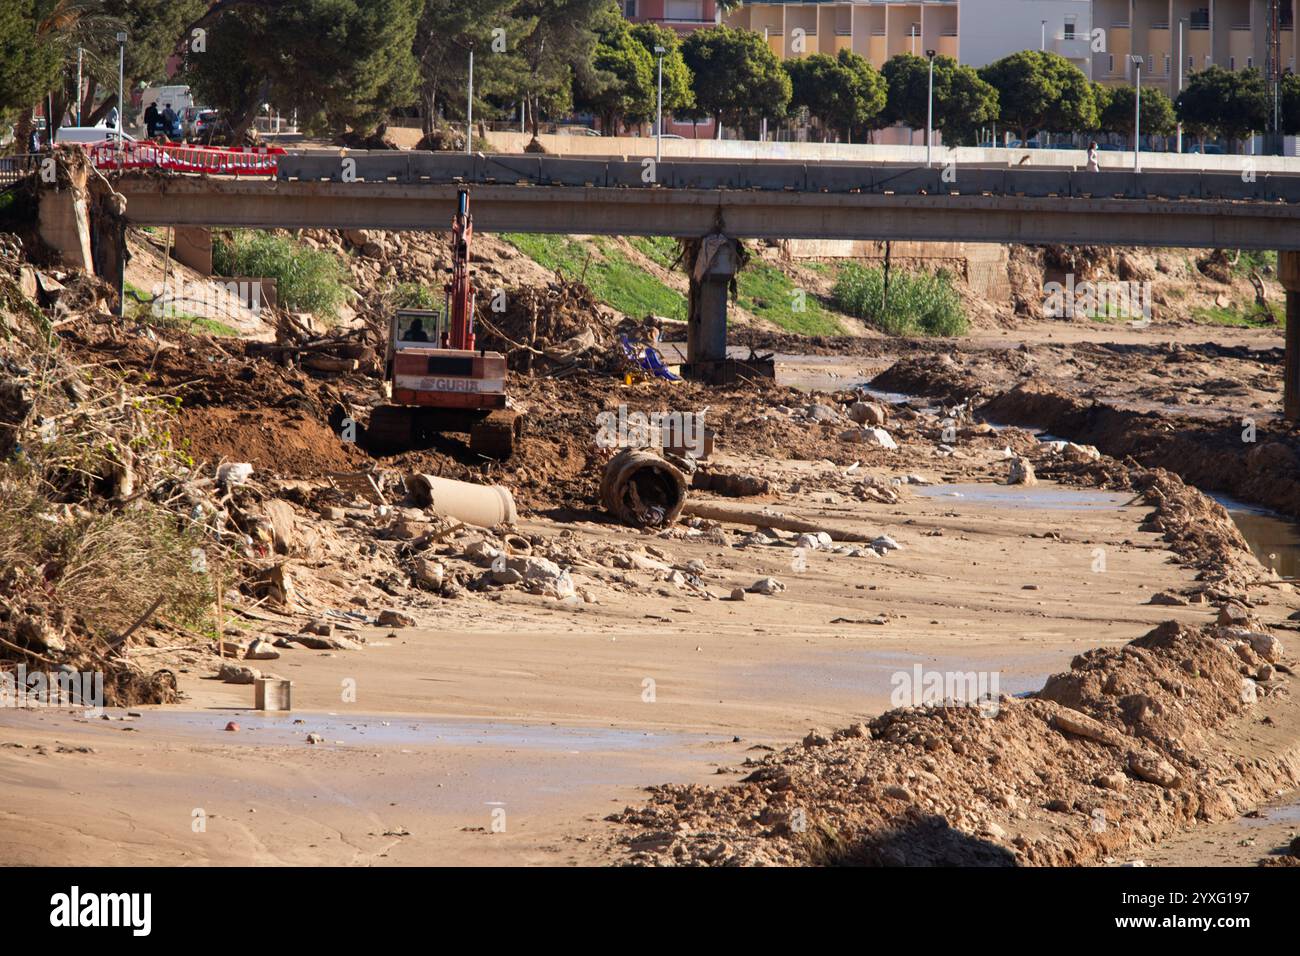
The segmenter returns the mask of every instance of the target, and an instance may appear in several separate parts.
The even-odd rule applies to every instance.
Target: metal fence
[[[40,158],[39,154],[16,154],[8,156],[0,156],[0,189],[7,189],[35,171]]]

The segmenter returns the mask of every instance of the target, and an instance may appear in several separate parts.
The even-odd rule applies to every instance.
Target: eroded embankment
[[[905,707],[832,734],[813,731],[801,745],[764,757],[741,783],[721,789],[676,785],[653,788],[650,803],[610,818],[632,829],[621,839],[636,864],[1072,865],[1129,854],[1197,821],[1228,820],[1300,781],[1300,748],[1296,744],[1297,714],[1279,644],[1268,635],[1235,628],[1190,628],[1169,622],[1118,650],[1094,650],[1080,656],[1029,700],[1000,697],[994,717],[974,706]]]
[[[1220,492],[1300,519],[1300,435],[1278,422],[1256,427],[1240,417],[1211,421],[1179,415],[1129,410],[1069,395],[1032,378],[1004,391],[993,389],[945,356],[902,360],[873,380],[872,387],[932,397],[950,403],[971,402],[977,416],[997,423],[1040,428],[1067,440],[1094,445],[1105,454],[1120,459],[1129,458],[1142,466],[1168,469],[1202,490]]]

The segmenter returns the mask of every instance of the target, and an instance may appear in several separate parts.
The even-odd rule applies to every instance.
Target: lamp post
[[[474,52],[472,43],[469,48],[468,67],[467,125],[466,132],[466,155],[472,154],[472,126],[473,104],[473,86]]]
[[[1181,18],[1178,25],[1178,63],[1175,102],[1183,87],[1183,36],[1184,24],[1188,22],[1186,18]],[[1182,154],[1182,145],[1183,125],[1180,118],[1177,123],[1176,130],[1176,152]]]
[[[656,132],[656,163],[660,162],[661,156],[663,112],[663,58],[667,48],[656,44],[654,51],[657,57],[658,76],[657,81],[657,109]]]
[[[928,169],[932,166],[932,151],[933,112],[934,74],[934,58],[936,54],[936,50],[925,50],[929,65],[928,94],[927,105],[926,152],[926,163]]]
[[[1046,27],[1047,21],[1044,19],[1040,21],[1041,27],[1040,52],[1045,52],[1046,34]]]
[[[77,57],[77,124],[80,128],[82,124],[83,55],[83,49],[78,46]]]
[[[126,105],[124,97],[124,57],[128,34],[124,30],[115,34],[119,49],[119,75],[118,98],[118,116],[116,134],[119,152],[124,149],[124,139],[122,134],[126,113]]]
[[[1140,116],[1141,94],[1140,86],[1143,61],[1141,56],[1131,55],[1130,58],[1135,68],[1135,121],[1134,144],[1134,172],[1140,171],[1139,155],[1140,151]]]

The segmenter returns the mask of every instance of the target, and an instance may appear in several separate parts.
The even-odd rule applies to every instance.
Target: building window
[[[637,15],[637,10],[638,0],[624,0],[624,13],[627,18],[635,18]]]
[[[1253,56],[1247,57],[1247,69],[1253,68]]]
[[[1166,54],[1163,59],[1164,67],[1164,72],[1167,76],[1170,72],[1170,57]]]
[[[1108,55],[1108,66],[1107,73],[1113,75],[1114,73],[1114,55]]]
[[[1236,67],[1235,66],[1235,56],[1230,56],[1229,61],[1229,70],[1235,71]]]
[[[1064,21],[1063,32],[1063,39],[1072,41],[1075,37],[1075,32],[1076,18],[1072,16],[1067,16]]]

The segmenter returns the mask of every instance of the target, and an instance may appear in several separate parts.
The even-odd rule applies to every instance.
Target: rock
[[[1249,705],[1255,704],[1258,700],[1258,687],[1256,683],[1253,679],[1247,677],[1243,677],[1241,683],[1241,689],[1240,696],[1243,703]]]
[[[912,793],[905,787],[898,785],[891,785],[886,787],[883,791],[884,796],[905,802],[910,802],[914,799]]]
[[[333,635],[334,631],[334,624],[326,619],[318,619],[307,623],[301,628],[301,633],[317,635],[325,637],[329,637]]]
[[[238,724],[233,721],[229,721],[226,725],[224,729],[227,732],[238,732],[240,728]]]
[[[1251,621],[1251,616],[1247,608],[1236,602],[1227,602],[1220,608],[1216,623],[1224,626],[1247,627]]]
[[[828,421],[832,421],[840,417],[836,410],[821,404],[810,404],[804,408],[804,414],[807,419],[815,422]]]
[[[798,535],[794,543],[794,548],[801,548],[811,550],[816,550],[821,546],[821,542],[817,535],[806,533]]]
[[[264,640],[259,639],[253,641],[245,653],[244,658],[248,660],[272,660],[279,659],[281,655],[279,651],[274,649],[272,644]]]
[[[1248,631],[1245,636],[1251,647],[1259,656],[1272,663],[1279,663],[1283,654],[1283,647],[1279,639],[1270,634],[1256,631]]]
[[[1181,784],[1181,779],[1176,769],[1164,759],[1151,754],[1145,754],[1135,751],[1129,755],[1128,764],[1129,770],[1140,779],[1157,785],[1166,789],[1175,789]]]
[[[901,549],[901,545],[888,535],[883,535],[878,537],[871,542],[871,547],[875,550],[885,552]]]
[[[312,745],[325,743],[325,738],[321,735],[314,733],[309,733],[306,738],[306,742]]]
[[[1070,442],[1066,442],[1062,451],[1063,456],[1068,459],[1076,461],[1097,461],[1102,456],[1096,447],[1089,445],[1082,445]]]
[[[1126,745],[1125,737],[1093,718],[1072,709],[1063,707],[1051,716],[1050,724],[1058,730],[1104,744],[1111,747],[1122,747]]]
[[[52,653],[64,653],[67,649],[67,644],[59,629],[54,626],[46,617],[16,613],[11,620],[11,628],[21,644],[39,651],[43,650]]]
[[[730,599],[733,601],[741,601],[745,600],[746,590],[740,587],[732,588]]]
[[[416,626],[416,620],[411,616],[393,609],[384,609],[379,614],[377,620],[377,625],[383,627],[412,627]]]
[[[707,570],[707,565],[703,560],[697,559],[693,559],[685,563],[685,568],[687,572],[697,575],[704,574]]]
[[[261,677],[261,673],[257,669],[225,661],[220,667],[217,674],[217,678],[225,683],[238,684],[252,684]]]
[[[851,420],[860,425],[877,426],[885,426],[887,419],[887,412],[883,405],[872,402],[860,402],[853,403],[848,412],[848,416]]]
[[[1123,773],[1117,772],[1100,776],[1094,781],[1095,785],[1105,789],[1117,792],[1122,792],[1126,790],[1128,785],[1127,778]]]
[[[1190,603],[1186,599],[1179,595],[1170,591],[1162,591],[1154,594],[1147,603],[1151,605],[1186,606]]]
[[[751,593],[766,595],[772,595],[785,590],[785,586],[775,578],[771,577],[767,577],[757,581],[747,589]]]
[[[463,557],[480,566],[490,566],[502,551],[486,541],[481,539],[470,544],[463,553]]]
[[[865,436],[863,440],[866,444],[876,445],[887,450],[893,450],[899,447],[888,431],[879,427],[869,427],[863,429]]]
[[[802,742],[804,747],[813,747],[824,746],[830,744],[832,740],[832,736],[830,732],[822,728],[812,728],[805,737]]]
[[[445,567],[440,562],[425,557],[421,557],[416,560],[415,571],[416,583],[424,588],[437,591],[442,588],[445,578]]]
[[[520,572],[512,568],[506,567],[489,572],[494,583],[501,585],[513,585],[521,582],[525,579]]]
[[[1011,460],[1008,480],[1008,484],[1032,486],[1037,485],[1037,480],[1033,465],[1028,459],[1018,456]]]

